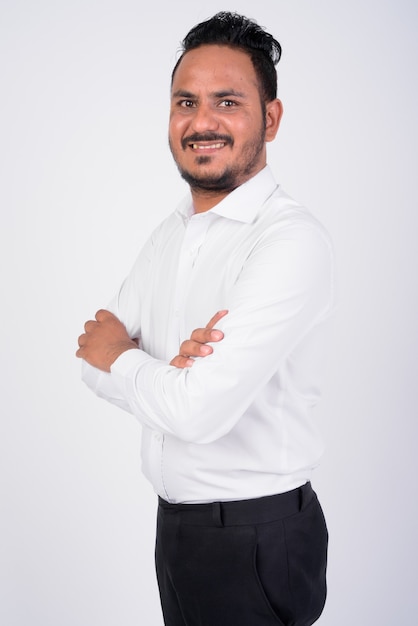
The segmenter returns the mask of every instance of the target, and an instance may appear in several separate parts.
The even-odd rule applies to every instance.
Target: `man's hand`
[[[95,316],[95,320],[90,320],[85,323],[84,327],[85,333],[81,335],[78,340],[79,348],[76,353],[76,356],[83,359],[93,366],[103,371],[110,372],[110,367],[115,360],[125,351],[131,349],[138,349],[138,344],[132,339],[128,335],[125,327],[116,316],[106,310],[99,310]]]
[[[214,342],[221,341],[224,336],[223,331],[213,329],[217,322],[225,316],[229,311],[223,310],[215,314],[204,328],[195,329],[192,333],[190,339],[183,342],[180,347],[179,354],[171,360],[170,365],[180,368],[192,367],[194,360],[192,357],[203,357],[207,356],[213,352],[213,347],[206,345],[209,342]]]

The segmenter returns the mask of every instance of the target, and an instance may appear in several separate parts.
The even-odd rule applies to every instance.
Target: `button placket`
[[[185,330],[185,303],[190,277],[199,254],[199,250],[205,239],[209,223],[209,215],[194,215],[188,220],[180,253],[176,284],[174,303],[174,310],[173,331],[181,344],[182,339],[183,341]]]

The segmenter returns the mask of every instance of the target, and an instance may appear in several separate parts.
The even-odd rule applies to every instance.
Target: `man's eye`
[[[232,107],[236,105],[236,102],[231,100],[224,100],[220,102],[220,106],[223,107],[227,108]]]
[[[183,100],[180,102],[180,106],[187,108],[193,107],[194,106],[194,102],[190,100]]]

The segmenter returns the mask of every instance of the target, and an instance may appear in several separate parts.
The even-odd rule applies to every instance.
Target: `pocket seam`
[[[255,542],[253,553],[253,570],[257,585],[260,593],[266,606],[273,617],[276,621],[279,626],[285,626],[285,624],[274,609],[264,589],[257,567],[256,559],[258,550],[258,535],[257,528],[258,527],[254,526]],[[286,566],[288,571],[287,553],[286,549]]]

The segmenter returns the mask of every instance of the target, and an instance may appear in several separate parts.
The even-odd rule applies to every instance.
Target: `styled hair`
[[[275,39],[253,20],[233,12],[219,12],[211,18],[198,24],[192,28],[181,43],[181,55],[176,64],[172,73],[172,80],[183,57],[187,52],[203,45],[223,45],[234,48],[239,48],[250,56],[253,66],[258,78],[262,99],[266,102],[274,100],[277,96],[277,76],[275,66],[279,62],[282,50],[279,42]]]

